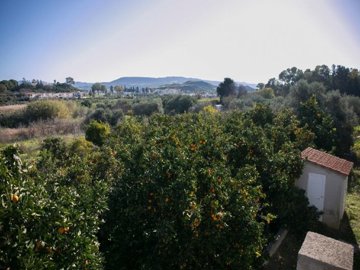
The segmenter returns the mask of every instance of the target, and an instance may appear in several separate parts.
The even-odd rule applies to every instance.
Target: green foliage
[[[283,71],[279,74],[279,80],[281,80],[284,84],[289,85],[293,85],[298,81],[303,78],[303,71],[295,67],[291,67],[293,68],[289,68]]]
[[[112,110],[108,108],[99,108],[89,115],[87,117],[85,120],[85,124],[86,124],[93,120],[100,122],[107,123],[113,126],[117,125],[119,122],[123,117],[123,113],[121,109],[113,110]]]
[[[25,94],[28,92],[40,93],[49,92],[72,92],[80,90],[76,88],[70,83],[63,83],[55,82],[52,84],[44,84],[41,80],[37,80],[33,79],[32,81],[28,81],[24,79],[20,84],[15,80],[4,80],[0,82],[0,104],[13,104],[26,101],[27,102],[29,101],[29,97]],[[68,79],[73,79],[69,77]]]
[[[263,98],[267,99],[271,99],[275,97],[274,90],[271,88],[264,88],[262,89],[257,91],[257,93],[263,97]]]
[[[113,109],[116,110],[122,110],[124,114],[126,114],[131,110],[131,106],[127,101],[121,100],[119,100],[114,104]]]
[[[360,97],[352,96],[345,96],[343,97],[345,101],[346,102],[348,107],[350,107],[352,111],[356,114],[357,120],[358,122],[355,124],[360,124],[360,120],[359,122],[360,116]]]
[[[326,90],[324,86],[320,83],[316,82],[310,83],[304,80],[300,80],[300,81],[290,88],[289,98],[290,100],[290,104],[297,112],[297,110],[302,102],[303,103],[310,99],[314,95],[316,99],[322,106],[323,102],[323,95],[325,94]]]
[[[236,95],[236,87],[235,83],[232,79],[228,78],[225,78],[223,82],[221,82],[217,88],[217,94],[220,98],[220,102],[222,103],[223,98],[226,97]]]
[[[176,114],[188,112],[191,107],[196,104],[196,99],[193,97],[186,95],[180,95],[176,96],[173,96],[167,97],[163,99],[163,104],[164,110],[166,114]]]
[[[12,128],[16,127],[20,124],[25,122],[24,115],[24,111],[22,110],[15,110],[17,111],[7,112],[0,112],[0,126],[3,127],[7,127]]]
[[[353,131],[353,127],[357,124],[358,120],[357,116],[353,110],[348,104],[341,94],[337,91],[332,91],[327,94],[326,99],[326,103],[325,105],[328,112],[331,116],[333,120],[336,129],[335,140],[335,154],[341,156],[348,155],[353,144],[353,139],[352,135]]]
[[[65,82],[66,80],[66,84],[71,84],[69,85],[74,84],[75,84],[75,82],[73,78],[71,77],[66,77]]]
[[[7,89],[6,85],[2,83],[0,83],[0,93],[5,92]]]
[[[15,80],[11,79],[9,80],[4,80],[0,81],[0,92],[4,92],[8,90],[10,91],[14,91],[18,86],[18,82]]]
[[[294,116],[290,116],[285,112],[275,116],[267,107],[260,106],[246,114],[235,112],[227,114],[213,114],[205,113],[170,116],[158,115],[150,117],[145,124],[129,117],[116,129],[109,145],[124,168],[120,173],[112,173],[116,178],[110,199],[109,210],[103,230],[102,246],[104,250],[108,269],[204,269],[227,269],[232,268],[255,269],[266,240],[265,234],[271,229],[275,217],[284,225],[297,228],[292,218],[296,211],[303,211],[303,217],[317,218],[310,214],[303,194],[296,193],[293,188],[295,179],[300,175],[302,168],[299,148],[306,144],[312,139],[311,134],[302,129]],[[303,199],[303,203],[296,208],[291,202],[294,198]],[[300,223],[301,230],[306,229],[306,224]]]
[[[261,252],[264,242],[262,231],[264,221],[257,221],[256,217],[260,208],[259,199],[263,197],[260,186],[256,185],[257,174],[253,167],[245,167],[240,170],[236,177],[232,177],[229,169],[226,164],[226,155],[222,146],[227,140],[225,135],[221,130],[221,122],[213,115],[200,114],[177,117],[157,116],[149,119],[149,125],[144,126],[132,120],[126,121],[119,128],[116,134],[117,138],[112,147],[124,164],[123,174],[118,176],[110,202],[110,208],[106,226],[109,242],[105,243],[106,256],[109,269],[119,268],[128,269],[172,269],[176,268],[197,269],[224,269],[228,267],[241,267],[245,269],[251,269]]]
[[[57,100],[46,100],[42,101],[38,101],[30,103],[26,108],[24,112],[24,117],[29,121],[27,122],[32,122],[40,120],[45,120],[59,118],[67,118],[71,115],[70,114],[69,110],[65,103],[65,102]]]
[[[103,145],[110,134],[110,127],[107,123],[103,123],[96,121],[92,120],[94,121],[91,121],[86,130],[85,135],[86,140],[90,141],[96,145],[98,146],[102,146]]]
[[[308,125],[309,129],[315,134],[315,140],[314,142],[317,147],[328,151],[332,150],[335,154],[340,156],[349,155],[351,147],[353,143],[352,138],[352,127],[358,123],[357,108],[356,110],[357,99],[354,97],[351,98],[342,96],[339,91],[329,91],[323,84],[316,81],[309,83],[304,80],[300,80],[290,88],[290,93],[287,98],[291,106],[304,126]],[[319,68],[317,77],[327,76],[327,72]],[[309,75],[304,74],[305,77]]]
[[[149,116],[155,113],[160,113],[162,112],[162,108],[161,105],[155,102],[149,102],[147,103],[142,103],[134,104],[132,108],[134,115],[139,116]]]
[[[302,169],[302,163],[298,146],[306,144],[309,136],[305,136],[306,132],[300,128],[294,117],[286,118],[281,114],[275,117],[267,108],[259,106],[243,116],[241,114],[236,117],[231,117],[226,124],[226,129],[230,139],[233,143],[229,151],[228,162],[235,176],[237,171],[244,166],[249,165],[254,166],[257,170],[259,174],[258,182],[266,195],[266,202],[263,209],[263,214],[273,214],[282,218],[287,211],[288,202],[292,200],[291,193],[288,192],[293,186],[296,179],[300,176]]]
[[[81,104],[81,105],[86,107],[91,108],[92,102],[90,100],[86,99],[82,101]]]
[[[21,162],[16,148],[11,147],[4,150],[0,156],[0,191],[2,207],[0,209],[0,269],[101,269],[102,260],[98,247],[96,234],[100,223],[99,216],[104,211],[106,204],[107,183],[91,177],[93,168],[82,164],[77,156],[66,154],[67,162],[61,166],[53,163],[59,153],[57,147],[63,143],[53,140],[45,143],[44,147],[48,153],[42,156],[42,161],[36,166],[29,166]]]
[[[326,91],[337,90],[344,94],[355,96],[360,96],[360,73],[358,69],[354,68],[349,68],[339,65],[334,65],[330,68],[325,65],[317,65],[314,70],[306,69],[308,70],[303,71],[294,67],[286,69],[279,74],[278,79],[274,78],[270,79],[265,86],[273,88],[276,95],[280,95],[285,96],[289,93],[289,89],[296,84],[303,80],[310,84],[315,82],[323,85]]]
[[[267,106],[258,105],[246,113],[232,112],[221,114],[209,108],[197,114],[184,114],[172,116],[157,114],[145,119],[128,117],[110,133],[110,125],[92,120],[86,131],[86,140],[80,138],[68,146],[59,138],[47,138],[42,144],[40,153],[32,167],[23,164],[19,158],[16,148],[8,148],[0,156],[0,185],[2,202],[6,207],[0,209],[0,268],[31,269],[101,269],[102,260],[98,247],[99,238],[107,269],[225,269],[233,268],[257,269],[262,261],[261,255],[270,232],[281,226],[287,226],[300,233],[310,226],[317,214],[307,207],[305,195],[292,188],[301,171],[302,165],[299,152],[313,140],[313,134],[304,129],[290,110],[274,113]],[[102,218],[106,221],[98,232]],[[109,109],[110,104],[102,106],[102,110]],[[104,213],[108,201],[109,212]],[[95,147],[89,141],[102,147]]]
[[[93,151],[93,146],[91,142],[87,141],[84,137],[79,137],[71,143],[70,148],[70,152],[75,154],[81,157],[84,157],[91,153],[92,149]]]
[[[314,95],[306,101],[301,103],[298,112],[298,116],[301,124],[315,134],[314,142],[317,148],[322,149],[327,151],[331,151],[335,143],[335,139],[336,129],[331,117],[331,116],[321,109]]]
[[[106,86],[102,84],[98,83],[96,83],[92,85],[91,90],[91,91],[94,96],[96,92],[106,92],[107,90]]]
[[[29,103],[24,109],[7,112],[0,112],[0,126],[12,128],[20,127],[18,126],[22,125],[27,126],[33,122],[42,121],[52,120],[57,119],[65,119],[70,118],[73,114],[77,113],[77,107],[75,103],[62,101],[58,100],[42,100]]]
[[[305,235],[309,230],[313,231],[317,228],[319,215],[320,214],[314,206],[309,206],[309,201],[305,195],[305,191],[299,189],[295,187],[292,187],[285,191],[286,192],[285,197],[291,198],[291,200],[288,200],[286,205],[276,221],[280,226],[284,226],[291,229],[291,232],[295,234],[299,239],[303,239]]]

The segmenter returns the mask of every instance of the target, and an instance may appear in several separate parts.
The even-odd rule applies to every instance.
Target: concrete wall
[[[308,177],[309,173],[321,174],[326,176],[324,200],[324,213],[322,217],[322,221],[329,226],[337,229],[343,216],[347,185],[347,178],[346,176],[329,169],[328,169],[307,161],[305,162],[303,173],[300,178],[296,181],[295,185],[300,188],[306,191],[307,189]]]
[[[296,270],[353,270],[353,261],[354,249],[352,245],[309,231],[306,236],[304,241],[299,251],[298,256],[297,266]]]

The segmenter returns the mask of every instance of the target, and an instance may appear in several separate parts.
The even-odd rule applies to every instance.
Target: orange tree
[[[281,116],[275,117],[268,108],[258,107],[248,113],[211,114],[207,113],[178,115],[173,117],[157,115],[145,120],[126,119],[113,134],[109,142],[116,160],[122,161],[123,169],[117,176],[110,196],[109,211],[102,231],[104,236],[102,243],[107,269],[227,269],[231,268],[248,269],[255,269],[266,241],[264,231],[277,215],[287,217],[287,204],[292,197],[291,189],[295,179],[299,174],[302,166],[298,148],[312,138],[311,134],[298,127],[297,119]],[[283,192],[288,196],[277,196],[275,191]]]
[[[37,164],[27,165],[22,163],[18,155],[17,149],[12,147],[5,149],[0,156],[0,190],[2,207],[0,209],[0,269],[98,269],[102,267],[102,259],[98,248],[97,233],[100,222],[99,218],[106,207],[107,182],[101,180],[96,168],[98,164],[91,163],[91,159],[98,160],[96,157],[88,156],[86,160],[82,159],[75,153],[69,154],[61,140],[51,139],[45,142]]]
[[[197,115],[188,114],[183,116],[157,116],[150,118],[147,125],[129,118],[118,128],[113,139],[112,147],[115,152],[115,156],[123,162],[124,170],[115,183],[110,200],[109,212],[104,229],[107,235],[107,240],[104,245],[108,269],[198,269],[202,268],[219,269],[236,266],[250,269],[260,255],[264,242],[262,235],[264,220],[258,217],[260,206],[259,199],[264,196],[260,186],[255,184],[258,176],[254,167],[246,166],[241,169],[236,177],[232,177],[227,165],[227,158],[224,152],[224,145],[228,144],[217,116]]]
[[[280,227],[290,227],[294,230],[302,233],[312,225],[317,218],[316,210],[306,208],[308,202],[304,195],[301,191],[294,187],[295,181],[300,175],[302,171],[302,162],[300,158],[300,151],[312,143],[314,136],[312,132],[300,127],[301,125],[294,115],[288,110],[275,114],[271,111],[269,107],[258,105],[250,111],[246,113],[234,113],[226,119],[225,128],[229,140],[233,142],[228,151],[228,164],[234,176],[239,169],[246,165],[254,166],[259,175],[258,182],[266,195],[265,206],[262,210],[263,214],[271,214],[277,217],[271,225],[274,230]]]

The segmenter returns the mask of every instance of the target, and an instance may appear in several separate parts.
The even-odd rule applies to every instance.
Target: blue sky
[[[313,68],[319,64],[339,64],[360,69],[360,0],[223,0],[55,0],[0,0],[0,79],[40,79],[51,82],[55,79],[63,82],[67,76],[71,76],[77,81],[108,81],[124,76],[182,76],[199,77],[204,79],[221,80],[225,77],[230,77],[238,81],[256,82],[266,82],[270,77],[275,77],[284,69],[294,66],[304,69]]]

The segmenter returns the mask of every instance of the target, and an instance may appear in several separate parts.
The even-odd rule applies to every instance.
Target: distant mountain
[[[157,78],[153,77],[122,77],[117,79],[110,82],[100,82],[108,87],[115,86],[119,85],[128,87],[153,88],[175,87],[176,85],[182,89],[195,89],[209,91],[215,90],[218,85],[219,85],[220,81],[216,81],[204,80],[196,78],[183,77],[177,76],[170,76],[168,77],[161,77]],[[83,82],[76,82],[74,87],[84,90],[90,90],[93,83]],[[256,87],[256,85],[242,82],[238,83],[247,87],[248,91],[253,91]]]
[[[91,87],[93,84],[94,83],[82,82],[75,82],[74,87],[75,87],[81,90],[87,90],[87,91],[91,89]]]
[[[183,83],[179,84],[180,83],[175,83],[164,85],[157,88],[159,89],[177,89],[183,92],[194,92],[198,91],[203,92],[213,92],[216,90],[216,86],[207,82],[198,80],[199,81],[187,81]]]
[[[113,81],[109,82],[108,84],[113,86],[118,85],[122,85],[130,87],[134,86],[143,87],[152,87],[154,88],[169,84],[181,84],[188,81],[200,81],[200,79],[193,78],[179,77],[172,76],[170,77],[162,77],[158,78],[148,77],[123,77]]]

